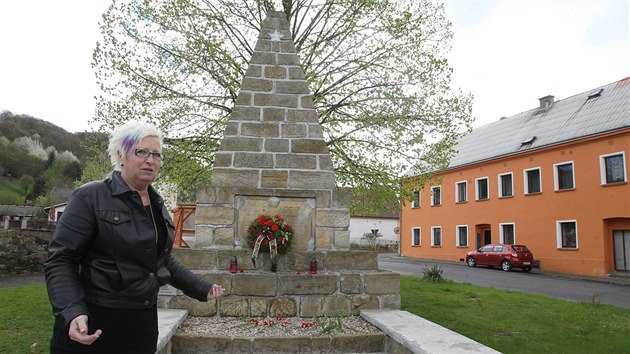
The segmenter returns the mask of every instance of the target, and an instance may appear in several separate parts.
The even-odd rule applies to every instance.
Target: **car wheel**
[[[468,257],[467,262],[468,266],[471,267],[475,267],[477,264],[474,258],[472,257]]]
[[[508,260],[504,260],[501,262],[501,266],[502,270],[506,271],[506,272],[511,270],[512,267],[510,262]]]
[[[522,268],[523,272],[530,272],[532,269],[532,267],[526,267]]]

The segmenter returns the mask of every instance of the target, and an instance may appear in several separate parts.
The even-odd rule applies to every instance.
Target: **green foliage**
[[[441,282],[445,280],[443,276],[443,270],[441,266],[437,265],[434,264],[431,268],[426,265],[424,266],[423,271],[423,279],[433,282]]]
[[[331,333],[343,333],[344,331],[343,316],[340,315],[335,318],[328,317],[324,318],[318,318],[318,324],[322,333],[326,334]]]
[[[384,236],[379,232],[378,231],[375,235],[373,232],[367,232],[362,235],[362,238],[368,240],[369,243],[372,248],[372,249],[376,249],[378,245],[378,238],[382,238]]]
[[[53,317],[44,284],[11,288],[0,288],[0,302],[2,306],[2,315],[0,315],[0,353],[49,353],[49,341],[52,333]]]
[[[451,26],[444,16],[444,7],[427,0],[377,1],[350,0],[341,2],[265,1],[239,1],[219,0],[208,2],[131,0],[114,2],[103,17],[102,30],[103,37],[95,49],[93,63],[103,95],[97,98],[96,123],[101,125],[103,131],[110,131],[128,119],[140,119],[155,123],[166,135],[168,159],[162,170],[162,178],[182,189],[194,189],[209,183],[212,164],[261,27],[261,23],[269,9],[282,10],[286,13],[334,166],[339,186],[376,191],[366,202],[377,210],[407,194],[400,191],[400,177],[409,169],[425,173],[439,170],[447,165],[457,138],[470,129],[472,97],[450,88],[451,72],[446,59],[452,37]]]
[[[416,277],[401,276],[401,309],[408,311],[468,337],[503,353],[600,353],[604,347],[606,352],[615,353],[627,352],[630,335],[630,309],[606,305],[594,305],[589,302],[582,303],[562,300],[536,295],[457,283],[450,281],[436,283],[424,281]]]

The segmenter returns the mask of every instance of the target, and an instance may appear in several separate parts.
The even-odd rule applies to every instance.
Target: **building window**
[[[442,241],[441,234],[442,228],[440,227],[431,227],[431,231],[432,235],[431,240],[431,245],[434,246],[441,246],[441,239]]]
[[[488,184],[488,177],[482,177],[484,178],[480,178],[476,179],[476,200],[485,200],[489,199]]]
[[[467,181],[461,181],[456,183],[456,202],[458,203],[462,203],[467,201]]]
[[[600,164],[601,180],[601,184],[607,184],[625,182],[627,181],[627,176],[625,170],[625,152],[619,152],[617,153],[609,154],[600,156]]]
[[[412,228],[412,246],[420,246],[421,244],[421,228],[417,227],[413,227],[415,228]]]
[[[541,172],[539,167],[535,168],[524,170],[524,182],[525,194],[534,194],[542,192],[541,185]]]
[[[556,191],[561,190],[567,190],[574,189],[575,184],[574,177],[574,170],[573,161],[569,162],[554,164],[554,186]]]
[[[413,193],[412,205],[410,206],[413,208],[419,208],[420,206],[420,191],[416,190],[414,190]]]
[[[515,242],[515,224],[513,223],[500,223],[500,243],[509,244],[514,244]]]
[[[456,230],[457,239],[456,242],[456,246],[460,247],[464,247],[468,246],[468,229],[467,225],[457,225]]]
[[[441,187],[439,186],[435,186],[431,188],[431,205],[441,205]]]
[[[510,172],[511,173],[500,174],[499,177],[499,197],[508,197],[513,196],[513,182],[512,173]]]
[[[574,220],[564,220],[556,222],[557,244],[557,248],[568,249],[578,249],[578,241],[577,222]]]

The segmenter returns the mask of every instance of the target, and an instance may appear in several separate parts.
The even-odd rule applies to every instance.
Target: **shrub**
[[[437,265],[433,265],[432,267],[429,267],[425,265],[423,271],[423,279],[428,280],[434,282],[440,282],[445,280],[441,266]]]

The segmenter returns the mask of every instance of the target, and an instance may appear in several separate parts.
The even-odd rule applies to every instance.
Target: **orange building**
[[[448,168],[436,175],[436,180],[415,193],[414,200],[401,208],[401,256],[456,261],[463,260],[467,252],[489,243],[514,243],[527,245],[534,254],[538,266],[543,270],[591,276],[604,276],[609,273],[630,271],[630,187],[628,183],[627,155],[630,151],[630,77],[559,101],[550,96],[541,98],[539,107],[478,128],[460,139],[457,145],[458,152],[452,159]]]

